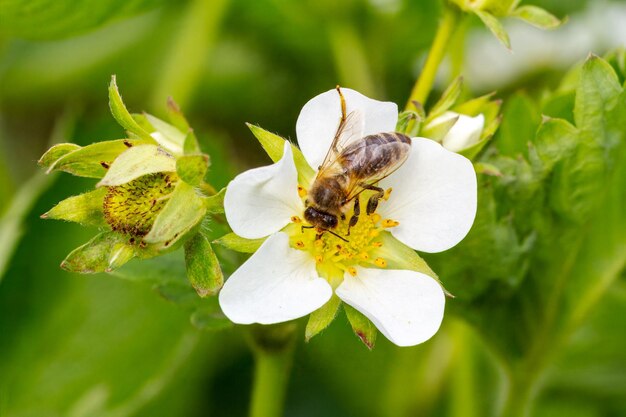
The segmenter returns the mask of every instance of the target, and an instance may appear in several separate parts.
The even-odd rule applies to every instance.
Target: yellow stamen
[[[375,238],[373,237],[377,237],[380,233],[381,232],[377,229],[372,229],[369,233],[370,237]]]
[[[381,242],[375,241],[377,242],[372,242],[372,246],[377,247],[382,247],[383,245],[383,243]]]
[[[302,222],[303,221],[299,218],[301,217],[296,216],[292,216],[290,220],[291,220],[291,222],[298,224]]]
[[[303,187],[299,185],[298,184],[297,191],[298,189],[298,194],[301,198],[306,196],[307,194],[307,190]]]
[[[386,228],[394,227],[399,225],[399,222],[390,219],[386,219],[382,221],[382,226]]]
[[[377,213],[375,213],[371,215],[371,220],[374,222],[372,223],[377,223],[381,220],[381,216]]]
[[[369,255],[365,252],[361,252],[358,256],[360,259],[365,260],[369,259]]]
[[[320,239],[318,239],[314,241],[314,244],[318,249],[323,247],[324,246],[324,242]]]
[[[378,257],[380,258],[376,258],[374,262],[378,267],[384,268],[387,266],[387,262],[385,259]]]
[[[357,275],[357,271],[355,267],[349,267],[348,266],[347,271],[350,275],[355,276]]]
[[[300,240],[295,243],[296,248],[301,249],[303,249],[305,246],[304,242]]]
[[[386,190],[382,198],[386,201],[388,200],[392,191],[392,189],[391,187]]]
[[[317,255],[316,254],[315,259],[317,263],[321,263],[323,262],[323,258],[322,255]]]

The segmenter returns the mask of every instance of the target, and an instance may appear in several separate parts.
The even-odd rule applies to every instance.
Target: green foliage
[[[100,1],[95,3],[89,0],[69,1],[41,0],[30,1],[26,0],[3,0],[0,4],[0,19],[3,23],[2,32],[9,35],[32,39],[42,39],[61,38],[77,34],[99,26],[106,22],[140,13],[163,3],[163,0],[133,0],[129,1],[113,0]]]
[[[626,242],[626,174],[625,170],[626,142],[626,96],[614,70],[601,58],[591,55],[582,68],[576,91],[574,112],[575,126],[565,120],[544,118],[536,134],[529,137],[527,129],[503,127],[493,145],[514,157],[487,152],[480,161],[496,167],[496,176],[480,175],[478,216],[472,230],[466,240],[447,255],[435,257],[433,265],[450,289],[460,297],[451,307],[475,325],[509,366],[516,392],[511,393],[512,398],[526,395],[543,373],[547,362],[564,346],[568,338],[611,284],[617,279],[626,262],[626,254],[623,249]],[[522,98],[519,105],[513,103],[505,113],[505,120],[532,120],[539,117],[537,109]],[[457,266],[451,266],[444,259],[456,259]],[[524,145],[530,146],[522,153]]]

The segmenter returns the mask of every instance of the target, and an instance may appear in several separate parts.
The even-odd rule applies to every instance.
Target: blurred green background
[[[74,0],[0,0],[0,416],[22,417],[57,416],[244,416],[247,410],[253,359],[238,329],[217,333],[201,332],[190,325],[188,313],[160,297],[148,286],[105,275],[82,276],[65,273],[58,266],[66,254],[94,234],[76,225],[40,220],[39,215],[63,198],[89,189],[93,182],[64,175],[46,177],[36,166],[37,159],[54,141],[70,141],[83,145],[124,135],[108,112],[106,87],[114,73],[129,109],[163,115],[167,96],[173,96],[185,112],[212,161],[211,180],[220,188],[239,171],[269,162],[243,123],[250,122],[295,139],[295,120],[304,102],[339,83],[379,99],[405,103],[436,29],[440,5],[436,0],[258,1]],[[458,313],[447,314],[441,331],[429,342],[413,348],[397,348],[381,337],[371,353],[354,337],[344,316],[340,316],[324,334],[297,348],[286,408],[286,416],[495,416],[507,384],[502,370],[490,350]],[[460,70],[475,95],[497,89],[507,108],[529,105],[521,96],[539,100],[547,89],[556,89],[568,68],[592,51],[600,55],[626,42],[626,5],[616,2],[539,0],[534,2],[561,17],[569,15],[568,25],[550,34],[509,22],[514,52],[509,54],[476,20],[470,20],[465,57],[458,51],[442,68],[438,91]],[[551,362],[533,414],[539,416],[626,416],[626,282],[623,274]],[[441,278],[463,300],[463,286],[448,281],[441,270]],[[505,121],[499,136],[518,129]]]

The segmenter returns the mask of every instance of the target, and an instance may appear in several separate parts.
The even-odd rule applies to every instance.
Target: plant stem
[[[282,416],[293,355],[294,345],[295,325],[289,323],[284,325],[270,326],[257,326],[251,330],[251,342],[254,354],[255,366],[249,417],[278,417]]]
[[[423,69],[414,86],[406,106],[406,110],[416,110],[413,101],[416,101],[422,104],[426,102],[431,91],[437,72],[439,66],[446,53],[447,46],[451,39],[459,19],[460,12],[455,7],[444,2],[444,12]]]

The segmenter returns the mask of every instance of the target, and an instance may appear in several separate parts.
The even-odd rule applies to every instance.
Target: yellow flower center
[[[367,215],[363,209],[355,226],[351,226],[349,236],[348,233],[349,221],[353,214],[352,209],[345,214],[345,219],[339,218],[337,227],[330,231],[323,231],[312,228],[305,228],[309,225],[296,215],[291,218],[292,223],[286,230],[290,237],[291,246],[296,249],[309,252],[316,261],[320,275],[330,278],[323,272],[340,270],[355,276],[357,273],[356,266],[383,268],[387,266],[386,260],[376,255],[377,251],[383,244],[378,237],[385,229],[397,226],[398,222],[391,219],[384,219],[377,213]],[[368,198],[371,194],[363,192],[360,197],[361,207],[366,207]],[[378,203],[384,203],[383,199]]]

